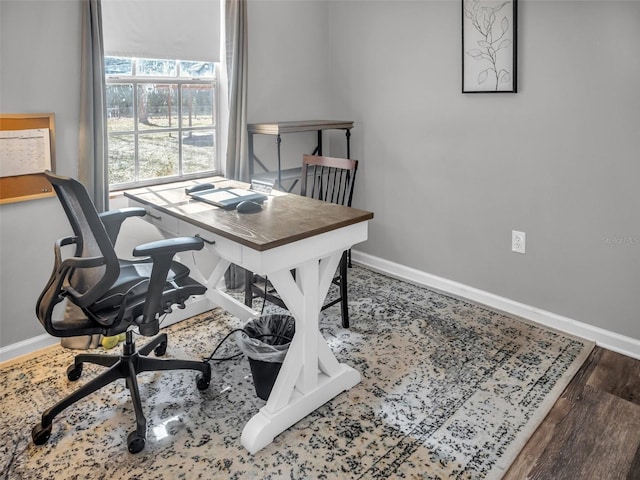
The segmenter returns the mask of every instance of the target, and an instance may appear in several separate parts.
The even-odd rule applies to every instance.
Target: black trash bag
[[[241,351],[251,359],[272,363],[282,363],[285,357],[292,339],[295,332],[295,319],[289,315],[265,315],[249,321],[244,327],[244,332],[236,332],[236,341]]]
[[[236,341],[240,349],[248,357],[257,396],[266,402],[270,394],[279,372],[295,332],[295,319],[288,315],[267,315],[249,321],[242,332],[236,332]]]

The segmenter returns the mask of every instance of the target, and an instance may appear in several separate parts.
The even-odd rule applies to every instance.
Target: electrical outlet
[[[525,254],[526,246],[526,233],[518,231],[512,231],[512,251],[518,253]]]

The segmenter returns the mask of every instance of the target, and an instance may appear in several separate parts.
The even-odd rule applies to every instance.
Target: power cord
[[[246,333],[243,328],[239,328],[233,330],[226,335],[218,344],[209,357],[204,360],[208,362],[211,361],[228,361],[243,355],[242,352],[226,357],[216,358],[214,357],[216,353],[228,338],[232,335],[237,332],[242,332]]]
[[[228,361],[243,355],[243,353],[241,352],[235,354],[227,357],[216,358],[214,357],[216,353],[230,336],[237,332],[242,332],[247,333],[243,328],[239,328],[233,330],[226,335],[218,344],[209,357],[203,360],[208,362],[213,361]],[[138,328],[132,328],[131,333],[137,336],[141,336]],[[159,325],[162,325],[167,316],[166,312],[160,321],[159,320]]]
[[[235,333],[241,332],[249,336],[251,336],[247,331],[242,328],[237,328],[228,333],[218,344],[209,357],[203,360],[208,362],[211,361],[228,361],[236,358],[243,355],[243,351],[227,357],[216,358],[214,357],[216,353],[228,338]],[[266,337],[270,337],[284,340],[290,343],[293,338],[277,334],[270,334],[268,333],[266,334],[259,335],[253,338],[261,339]]]

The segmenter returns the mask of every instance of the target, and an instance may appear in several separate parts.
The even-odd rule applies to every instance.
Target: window
[[[179,179],[210,175],[218,171],[216,108],[216,63],[208,62],[112,57],[105,57],[109,179],[111,191],[134,186],[172,181]]]

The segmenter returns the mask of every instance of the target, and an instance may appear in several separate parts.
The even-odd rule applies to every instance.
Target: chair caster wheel
[[[167,347],[167,342],[162,342],[154,349],[154,353],[156,357],[160,357],[164,355],[166,353]]]
[[[46,443],[50,437],[52,425],[50,424],[44,428],[41,424],[37,424],[32,430],[32,439],[35,445],[42,445]]]
[[[70,365],[67,369],[67,377],[69,381],[75,381],[79,379],[82,373],[83,368],[83,364],[79,363],[78,365],[74,364]]]
[[[128,436],[127,442],[128,444],[128,451],[133,454],[138,453],[143,450],[144,446],[145,446],[146,440],[144,436],[140,436],[137,431],[132,431]]]
[[[207,371],[197,376],[197,387],[200,391],[205,390],[209,387],[211,379],[211,369],[210,364],[207,363]]]

